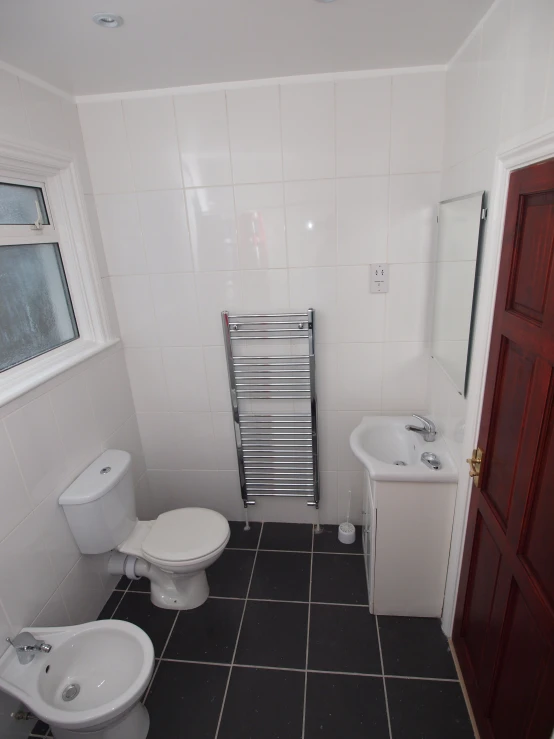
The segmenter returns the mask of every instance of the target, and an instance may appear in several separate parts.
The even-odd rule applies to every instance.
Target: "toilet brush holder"
[[[346,544],[354,544],[356,537],[356,531],[355,527],[352,523],[348,522],[344,522],[339,525],[338,534],[338,538],[341,543]]]

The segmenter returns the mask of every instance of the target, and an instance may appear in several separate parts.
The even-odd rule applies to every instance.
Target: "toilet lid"
[[[226,518],[217,512],[212,510],[201,508],[182,508],[163,513],[157,518],[142,544],[143,553],[160,561],[171,562],[180,562],[202,558],[212,553],[225,543],[229,534],[229,525]]]

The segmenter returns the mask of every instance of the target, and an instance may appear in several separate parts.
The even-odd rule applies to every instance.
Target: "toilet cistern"
[[[406,430],[421,434],[425,442],[431,442],[435,441],[437,434],[435,424],[430,419],[416,414],[411,414],[424,425],[420,427],[409,424],[405,426]]]
[[[34,658],[37,652],[48,653],[52,650],[52,646],[40,640],[38,640],[29,632],[24,631],[17,635],[13,640],[7,636],[6,640],[15,650],[20,663],[23,664],[29,664]]]

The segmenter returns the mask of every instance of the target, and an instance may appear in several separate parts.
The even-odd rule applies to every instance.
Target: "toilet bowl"
[[[10,647],[0,659],[0,688],[23,702],[31,712],[50,726],[55,739],[146,739],[150,724],[147,710],[140,701],[152,675],[154,663],[154,652],[151,640],[140,628],[127,622],[115,620],[106,620],[68,627],[30,629],[33,636],[51,646],[49,653],[38,652],[28,664],[21,664],[15,649]]]
[[[126,451],[108,450],[90,465],[62,494],[59,499],[80,551],[85,554],[113,553],[109,561],[109,571],[113,574],[124,574],[133,580],[144,576],[151,581],[151,601],[159,607],[180,610],[188,610],[200,606],[209,596],[209,588],[205,571],[222,553],[230,537],[230,527],[225,517],[215,511],[204,508],[180,508],[161,514],[155,521],[138,521],[136,514],[134,489],[130,468],[131,457]]]

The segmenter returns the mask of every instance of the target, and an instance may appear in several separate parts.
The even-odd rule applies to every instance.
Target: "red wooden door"
[[[554,723],[554,159],[513,172],[510,180],[498,286],[478,446],[485,452],[478,486],[473,488],[453,639],[482,739],[550,739]]]

